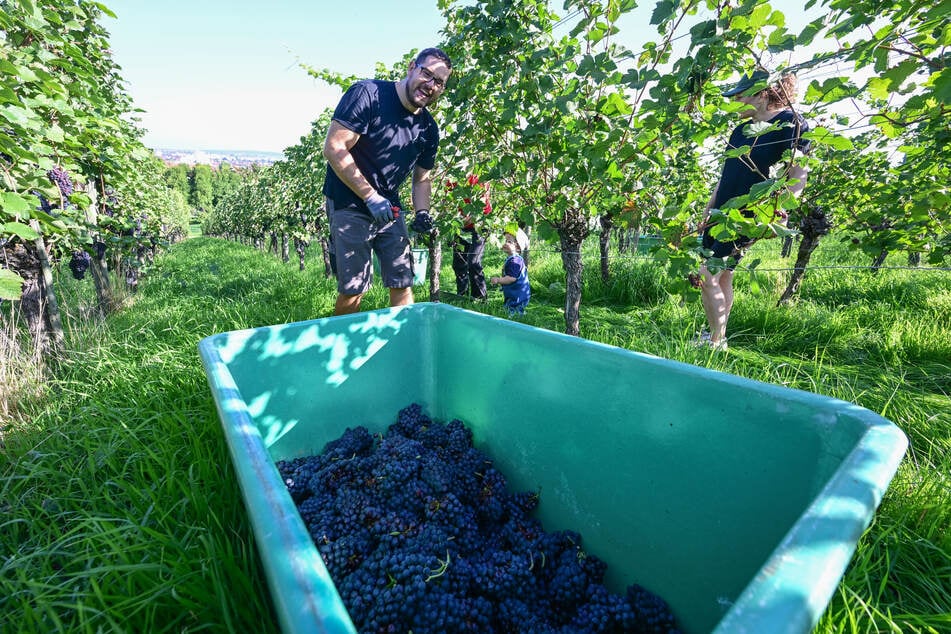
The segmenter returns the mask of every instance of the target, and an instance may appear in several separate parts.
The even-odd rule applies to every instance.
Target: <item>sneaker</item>
[[[691,344],[696,347],[704,347],[709,346],[711,341],[710,337],[710,333],[706,331],[701,331],[692,341],[691,339]]]
[[[710,348],[716,351],[724,351],[728,349],[728,346],[726,338],[722,339],[718,342],[714,343],[709,332],[703,331],[691,342],[695,347],[706,348]]]

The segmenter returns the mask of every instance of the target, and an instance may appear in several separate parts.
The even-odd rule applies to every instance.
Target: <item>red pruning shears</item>
[[[394,218],[399,218],[400,207],[399,207],[395,205],[391,205],[391,209],[394,215]]]

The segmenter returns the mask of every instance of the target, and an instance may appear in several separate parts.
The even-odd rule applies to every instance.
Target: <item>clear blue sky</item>
[[[110,33],[113,54],[136,106],[146,111],[140,114],[146,145],[153,148],[216,149],[279,151],[298,143],[320,112],[338,101],[341,91],[309,77],[297,64],[298,59],[311,66],[362,76],[372,76],[376,62],[393,63],[411,50],[438,44],[443,21],[434,0],[103,0],[118,18],[104,18],[103,24]]]
[[[433,0],[129,0],[103,0],[118,17],[102,20],[109,33],[114,56],[136,106],[142,109],[141,126],[146,129],[145,144],[150,147],[207,150],[281,151],[297,143],[324,108],[335,106],[341,91],[309,76],[298,65],[298,60],[311,66],[363,77],[372,76],[377,61],[390,66],[411,50],[439,44],[443,20]],[[655,1],[642,0],[634,13],[622,17],[620,41],[631,49],[638,48],[645,40],[657,38],[648,22]],[[799,29],[806,20],[799,2],[774,2]],[[552,3],[560,11],[561,1]]]

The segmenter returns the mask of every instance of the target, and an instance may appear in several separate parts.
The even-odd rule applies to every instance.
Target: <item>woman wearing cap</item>
[[[792,109],[796,87],[796,76],[790,72],[768,84],[769,74],[759,69],[722,94],[749,105],[750,109],[740,113],[746,120],[734,129],[727,144],[727,151],[749,145],[750,153],[725,159],[721,176],[706,208],[703,221],[702,246],[713,254],[709,257],[723,259],[724,266],[712,274],[705,263],[701,267],[702,280],[701,295],[710,333],[702,333],[698,342],[720,350],[727,349],[726,329],[734,298],[732,282],[736,264],[755,239],[740,235],[733,240],[720,241],[711,235],[711,229],[717,224],[710,222],[711,210],[722,208],[730,199],[749,194],[753,186],[768,179],[771,168],[781,162],[786,151],[805,153],[809,152],[809,142],[800,136],[809,129],[806,120]],[[790,160],[784,169],[789,181],[788,189],[797,197],[806,184],[807,168]],[[772,124],[777,128],[758,135],[752,127],[757,121]],[[744,210],[745,217],[753,214]]]
[[[503,265],[503,276],[490,278],[490,284],[501,284],[504,298],[504,304],[508,310],[509,316],[524,314],[524,310],[529,301],[531,294],[527,271],[527,266],[521,255],[528,247],[528,238],[522,229],[515,227],[506,227],[502,249],[508,257]]]

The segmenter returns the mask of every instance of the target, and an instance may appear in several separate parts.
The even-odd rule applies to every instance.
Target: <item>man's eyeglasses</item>
[[[420,65],[418,68],[424,83],[433,83],[436,89],[442,90],[446,87],[446,81],[438,77],[426,67]]]

